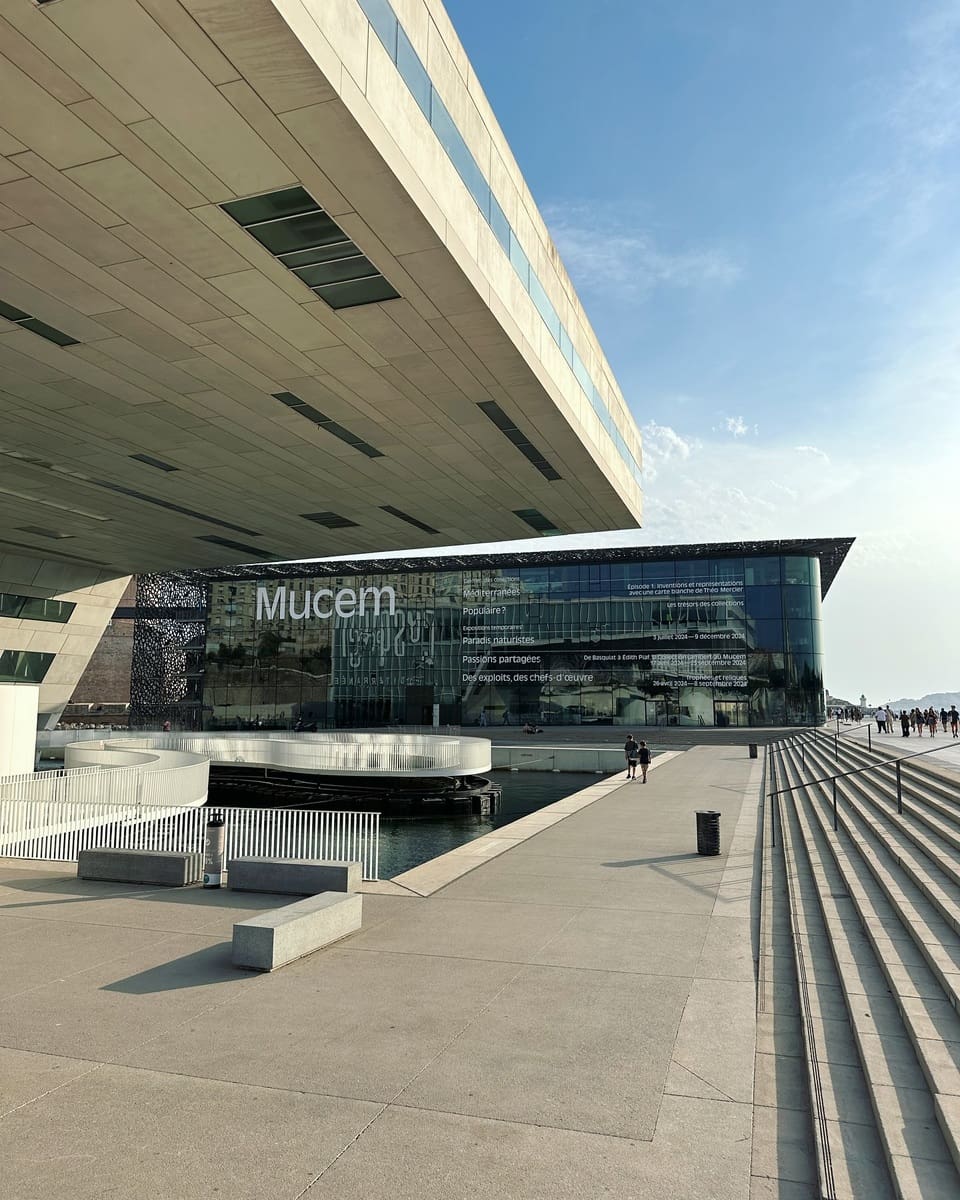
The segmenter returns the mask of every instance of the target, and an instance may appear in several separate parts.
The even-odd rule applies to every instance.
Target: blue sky
[[[960,490],[955,492],[960,454],[960,5],[940,0],[726,3],[715,0],[523,0],[448,0],[448,10],[565,261],[645,438],[645,531],[651,542],[749,536],[856,535],[859,541],[826,602],[827,684],[834,692],[880,700],[960,687],[960,651],[948,612],[960,602]]]

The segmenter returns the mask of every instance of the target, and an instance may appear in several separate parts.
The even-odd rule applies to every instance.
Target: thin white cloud
[[[905,77],[891,107],[891,122],[903,138],[922,152],[937,153],[956,142],[960,136],[960,92],[957,88],[957,80],[960,75],[960,10],[952,0],[929,9],[914,22],[908,33]]]
[[[742,416],[726,416],[724,423],[725,429],[735,437],[743,437],[749,432],[750,428],[744,421]]]
[[[672,251],[661,247],[650,231],[633,225],[611,212],[601,212],[584,205],[553,204],[544,207],[544,217],[571,277],[582,288],[615,286],[623,292],[636,296],[648,293],[657,287],[696,288],[712,286],[729,287],[741,277],[742,269],[729,252],[719,247],[698,247]]]
[[[795,452],[811,456],[820,459],[826,464],[830,464],[830,459],[827,453],[816,446],[810,445],[798,445],[794,447]]]
[[[698,445],[696,440],[684,437],[671,427],[651,421],[642,426],[644,473],[648,483],[656,478],[661,467],[673,461],[685,461],[694,453]]]

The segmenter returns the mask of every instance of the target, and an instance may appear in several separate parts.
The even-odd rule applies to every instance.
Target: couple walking
[[[627,766],[627,780],[635,780],[637,767],[639,762],[643,784],[647,782],[647,773],[651,758],[650,751],[644,741],[637,742],[632,734],[628,734],[624,749]]]

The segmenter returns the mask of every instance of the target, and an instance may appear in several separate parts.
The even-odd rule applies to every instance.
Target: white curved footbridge
[[[78,850],[88,843],[129,848],[202,850],[210,762],[338,777],[466,776],[491,770],[491,744],[485,739],[391,733],[280,733],[152,734],[81,737],[67,731],[39,736],[42,746],[60,743],[64,749],[65,769],[0,777],[0,856],[76,860]],[[362,861],[364,878],[377,879],[379,813],[356,812],[226,809],[228,844],[234,853],[324,857]]]
[[[349,776],[429,777],[474,775],[491,770],[491,744],[487,739],[383,732],[335,732],[313,733],[266,732],[214,732],[208,733],[156,733],[118,736],[71,743],[64,748],[66,768],[110,764],[117,755],[156,755],[160,761],[153,770],[182,770],[190,759],[253,768],[282,770],[315,775]],[[162,798],[148,802],[171,802]]]

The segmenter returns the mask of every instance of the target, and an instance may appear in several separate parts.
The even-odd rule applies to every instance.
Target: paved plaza
[[[658,761],[647,785],[606,779],[556,813],[547,810],[526,841],[499,830],[488,861],[466,855],[467,874],[429,864],[365,894],[362,932],[269,976],[239,972],[229,964],[232,922],[285,902],[284,898],[193,889],[172,891],[76,881],[67,865],[0,862],[0,1152],[5,1200],[147,1196],[167,1200],[200,1193],[273,1200],[452,1200],[506,1196],[534,1200],[611,1196],[626,1200],[747,1200],[752,1161],[776,1192],[776,1147],[754,1146],[756,836],[761,764],[740,747],[702,747]],[[697,857],[693,813],[702,807],[721,810],[723,855]]]

